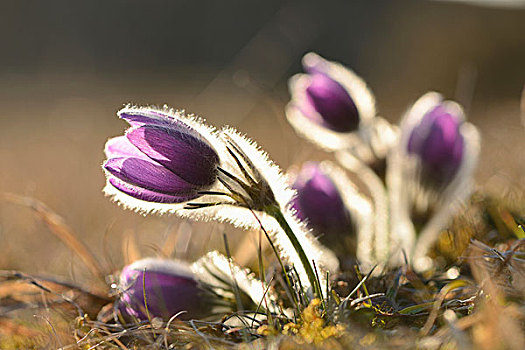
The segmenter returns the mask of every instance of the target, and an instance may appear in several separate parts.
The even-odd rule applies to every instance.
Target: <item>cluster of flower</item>
[[[479,135],[475,127],[466,121],[462,107],[453,101],[443,101],[441,94],[429,92],[417,100],[404,115],[398,128],[376,114],[374,97],[362,79],[341,65],[324,59],[312,52],[303,57],[303,64],[306,74],[298,74],[290,80],[291,101],[286,112],[289,121],[298,133],[325,150],[333,152],[339,163],[359,179],[370,198],[369,202],[352,189],[351,198],[343,202],[351,185],[335,186],[342,173],[332,170],[313,172],[310,164],[302,171],[310,180],[299,180],[297,201],[317,230],[327,235],[336,235],[348,226],[346,217],[341,215],[336,220],[333,213],[344,211],[349,213],[356,227],[357,243],[356,255],[361,263],[367,265],[388,262],[389,266],[404,263],[404,254],[417,269],[429,268],[431,261],[425,256],[442,229],[447,225],[451,212],[470,194],[473,172],[477,163],[480,145]],[[332,200],[320,202],[321,193]],[[373,218],[369,218],[371,207]],[[319,222],[324,217],[327,221]]]
[[[103,165],[108,180],[104,191],[120,204],[144,213],[174,213],[186,218],[225,221],[246,229],[264,229],[287,275],[286,266],[293,266],[306,294],[323,298],[327,274],[334,276],[349,258],[366,270],[377,264],[396,267],[406,260],[418,269],[426,269],[433,263],[426,255],[440,232],[447,225],[451,213],[469,194],[479,151],[478,131],[466,121],[461,107],[433,92],[425,94],[409,109],[398,127],[376,115],[374,97],[361,79],[340,64],[328,61],[312,52],[303,57],[304,73],[290,78],[291,100],[286,109],[287,118],[298,133],[325,150],[334,153],[339,165],[329,162],[307,163],[295,174],[285,175],[253,142],[229,127],[215,129],[196,117],[175,110],[128,106],[117,114],[131,125],[125,135],[109,139],[105,149],[107,159]],[[218,281],[234,283],[255,302],[270,311],[276,309],[275,296],[268,287],[219,253],[211,253],[190,266],[180,262],[149,259],[134,263],[122,271],[120,285],[122,294],[119,308],[123,314],[143,319],[152,315],[166,318],[186,309],[190,318],[198,317],[208,310],[206,305],[195,301],[196,296],[206,292],[221,294],[225,286],[218,287]]]

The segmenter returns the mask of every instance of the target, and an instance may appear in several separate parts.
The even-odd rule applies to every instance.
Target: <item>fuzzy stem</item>
[[[355,174],[362,182],[370,193],[374,206],[374,235],[372,244],[373,248],[373,255],[366,258],[371,259],[367,263],[387,262],[389,256],[389,232],[388,228],[389,212],[389,208],[388,195],[384,184],[380,177],[367,165],[347,151],[342,151],[335,155],[337,159],[342,166]]]
[[[273,217],[279,224],[287,236],[296,251],[296,252],[300,259],[304,269],[307,275],[315,296],[323,300],[323,297],[319,282],[312,266],[312,262],[308,258],[296,236],[286,220],[279,207],[273,205],[271,206],[267,206],[264,211],[269,215]]]

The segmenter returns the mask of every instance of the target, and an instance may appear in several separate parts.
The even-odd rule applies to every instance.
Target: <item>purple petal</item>
[[[128,140],[126,136],[119,136],[110,139],[106,142],[105,149],[105,153],[108,159],[112,158],[129,157],[137,158],[145,160],[150,159],[144,154]]]
[[[176,124],[187,125],[180,120],[174,118],[168,114],[164,112],[156,110],[150,109],[124,109],[118,112],[118,117],[125,120],[133,127],[145,125],[169,125],[174,123]]]
[[[459,168],[463,157],[464,141],[459,129],[460,123],[457,117],[452,115],[442,106],[437,106],[423,117],[419,125],[414,128],[410,135],[407,147],[409,153],[416,154],[420,157],[423,170],[426,176],[429,176],[441,182],[447,182],[455,175]]]
[[[122,271],[123,293],[121,300],[120,309],[129,315],[131,315],[143,320],[147,319],[144,297],[146,295],[147,306],[150,317],[160,317],[166,320],[172,316],[182,311],[188,312],[180,315],[180,319],[186,320],[202,316],[205,309],[203,301],[201,297],[202,292],[195,279],[185,276],[163,272],[149,271],[137,271],[126,268]]]
[[[335,80],[324,74],[317,73],[310,76],[310,83],[306,90],[307,101],[323,119],[324,126],[332,130],[339,132],[351,132],[358,128],[360,119],[358,110],[352,99],[344,87]]]
[[[188,195],[184,196],[178,196],[170,195],[149,190],[139,187],[134,185],[128,184],[114,177],[109,178],[109,183],[120,191],[128,195],[137,199],[149,202],[162,203],[181,203],[199,197],[198,193],[192,196]]]
[[[315,232],[328,235],[339,234],[342,232],[347,232],[351,224],[344,204],[340,194],[331,179],[319,169],[318,165],[314,163],[307,163],[303,167],[293,186],[297,191],[297,195],[292,206],[297,212],[297,216],[302,220],[306,220]]]
[[[191,195],[197,192],[196,187],[185,181],[175,174],[161,165],[157,164],[150,160],[146,160],[135,158],[113,158],[106,161],[104,168],[116,177],[125,182],[149,190],[166,194],[178,196],[183,195]]]
[[[181,178],[198,187],[209,186],[215,182],[219,160],[218,156],[214,149],[193,129],[186,127],[181,127],[173,125],[172,127],[152,126],[143,126],[129,131],[126,135],[131,142],[135,146],[152,159],[163,165]]]

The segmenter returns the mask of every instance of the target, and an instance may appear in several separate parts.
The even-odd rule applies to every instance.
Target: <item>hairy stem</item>
[[[319,281],[313,268],[312,263],[308,258],[299,241],[286,220],[279,207],[273,205],[271,206],[267,206],[264,211],[271,216],[276,219],[279,224],[287,236],[297,253],[299,257],[305,271],[307,275],[314,294],[317,298],[323,299],[322,291],[321,290]]]

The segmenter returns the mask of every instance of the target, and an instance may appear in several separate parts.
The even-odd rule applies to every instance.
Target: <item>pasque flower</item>
[[[309,73],[309,82],[306,87],[305,94],[306,99],[304,105],[298,106],[307,118],[336,132],[348,132],[356,130],[359,126],[359,113],[353,100],[343,86],[324,72],[307,67],[307,71]]]
[[[119,112],[119,117],[127,121],[131,126],[124,136],[116,137],[109,140],[106,145],[105,152],[108,158],[103,165],[108,175],[108,185],[113,187],[130,196],[143,201],[161,203],[181,203],[201,196],[201,192],[211,187],[216,181],[219,162],[219,156],[209,141],[181,118],[175,118],[167,112],[145,108],[125,108]]]
[[[318,125],[338,133],[347,133],[356,131],[359,127],[361,120],[372,119],[375,115],[374,100],[365,83],[352,72],[337,63],[328,61],[314,53],[309,53],[304,56],[302,63],[306,74],[299,74],[290,79],[290,92],[293,98],[288,108],[290,113],[289,117],[302,117]]]
[[[460,131],[460,127],[462,122],[461,115],[441,104],[439,104],[427,112],[411,132],[408,140],[407,149],[408,153],[415,155],[419,158],[422,173],[421,177],[426,181],[444,185],[450,182],[459,169],[464,153],[464,138]]]
[[[108,158],[104,165],[107,177],[105,193],[124,206],[143,212],[176,213],[184,217],[206,220],[227,221],[239,227],[259,229],[261,224],[266,229],[284,260],[294,262],[301,277],[306,277],[309,282],[302,283],[307,289],[313,287],[314,294],[321,295],[322,291],[313,270],[312,260],[318,261],[319,268],[334,271],[338,268],[337,260],[331,251],[325,250],[286,208],[293,194],[280,170],[255,143],[240,134],[232,128],[225,127],[219,131],[205,124],[202,120],[179,111],[146,107],[127,107],[118,112],[119,116],[131,125],[125,135],[111,139],[107,142],[105,151]],[[319,276],[325,277],[325,272],[321,270]]]
[[[444,101],[441,94],[430,92],[421,97],[406,113],[401,123],[400,143],[389,159],[388,175],[391,203],[393,231],[403,249],[414,258],[415,263],[424,266],[423,259],[440,232],[447,224],[453,211],[470,193],[472,186],[472,175],[476,165],[479,153],[479,135],[476,128],[465,120],[464,112],[460,105],[452,101]]]
[[[452,101],[445,101],[438,93],[427,93],[418,100],[407,113],[401,124],[401,137],[399,154],[405,159],[401,167],[414,210],[419,212],[432,211],[436,205],[440,205],[444,198],[449,195],[452,190],[456,190],[459,182],[469,183],[476,163],[479,151],[479,136],[475,127],[465,121],[465,115],[460,105]]]
[[[104,191],[116,201],[126,206],[142,212],[177,213],[181,215],[207,219],[214,218],[235,222],[237,218],[232,207],[228,216],[209,208],[224,205],[236,207],[247,207],[258,210],[275,201],[273,191],[236,143],[233,130],[218,131],[207,125],[200,119],[180,111],[171,110],[166,107],[159,109],[151,107],[134,107],[130,106],[118,111],[119,117],[127,121],[131,126],[123,136],[116,137],[108,140],[105,147],[107,159],[103,165],[107,178],[107,184]],[[206,215],[202,215],[203,210],[198,211],[192,210],[208,208]]]
[[[296,175],[293,187],[296,191],[296,195],[290,205],[295,211],[295,215],[306,224],[320,240],[335,251],[342,261],[350,261],[357,257],[364,265],[368,265],[371,261],[370,255],[373,248],[374,215],[371,202],[359,192],[358,188],[353,184],[341,168],[329,161],[321,162],[308,162],[304,164]]]
[[[297,195],[292,202],[292,208],[296,210],[296,214],[299,219],[306,221],[316,234],[329,237],[340,236],[351,229],[352,225],[349,213],[343,201],[341,194],[333,181],[328,174],[324,173],[318,164],[313,162],[304,164],[297,176],[292,187],[297,191]]]
[[[314,53],[308,53],[303,58],[302,63],[306,73],[293,76],[289,82],[291,100],[286,109],[287,119],[300,135],[325,149],[333,151],[347,150],[366,163],[371,163],[384,158],[388,150],[395,141],[396,137],[396,130],[384,119],[376,116],[375,103],[374,97],[363,80],[350,70],[338,63],[329,61]]]
[[[119,288],[121,293],[118,304],[120,312],[126,317],[134,317],[140,320],[146,320],[157,317],[167,320],[176,314],[181,313],[177,318],[184,320],[199,318],[209,313],[210,305],[203,296],[204,292],[189,266],[180,261],[156,258],[146,258],[135,262],[125,267],[120,274]]]

